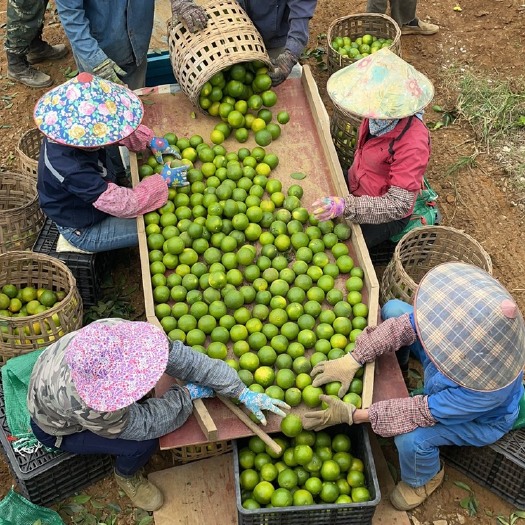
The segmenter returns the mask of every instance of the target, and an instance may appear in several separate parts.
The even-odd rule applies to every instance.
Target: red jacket
[[[358,132],[358,140],[353,163],[348,172],[348,176],[350,192],[356,196],[368,195],[373,197],[384,195],[392,185],[414,193],[414,202],[421,187],[430,156],[430,135],[428,129],[419,118],[414,116],[401,119],[393,130],[381,136],[369,136],[369,122],[367,118],[363,120]]]

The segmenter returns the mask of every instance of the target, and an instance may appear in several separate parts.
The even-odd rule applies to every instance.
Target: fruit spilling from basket
[[[303,187],[293,183],[285,190],[280,180],[270,177],[278,162],[278,157],[259,146],[228,152],[223,145],[210,146],[193,138],[176,140],[178,148],[191,144],[196,156],[191,162],[186,156],[182,161],[191,164],[188,174],[189,186],[170,190],[168,202],[161,208],[144,216],[156,317],[171,340],[180,340],[213,358],[221,359],[237,370],[242,381],[253,391],[262,392],[296,406],[302,403],[310,407],[320,406],[319,394],[339,391],[340,383],[327,384],[324,389],[311,386],[310,371],[319,361],[338,358],[353,350],[356,338],[367,325],[368,307],[363,301],[363,269],[355,267],[347,243],[352,231],[346,224],[329,221],[320,222],[302,206]],[[362,380],[358,376],[351,384],[346,401],[361,406]],[[146,177],[158,169],[151,157],[138,170]]]
[[[298,416],[287,416],[296,418],[294,432],[280,435],[274,439],[282,448],[282,453],[276,454],[256,435],[248,440],[247,446],[239,450],[238,454],[240,474],[239,478],[242,506],[247,510],[268,507],[278,507],[301,506],[319,504],[344,504],[365,502],[371,499],[366,480],[363,461],[352,454],[352,442],[347,434],[337,434],[332,437],[326,432],[302,431]]]
[[[255,61],[246,63],[236,64],[221,71],[212,76],[209,81],[204,84],[200,91],[199,102],[200,107],[211,115],[220,117],[224,123],[215,127],[210,139],[216,144],[220,144],[233,132],[237,141],[241,143],[247,142],[250,132],[254,133],[256,144],[265,147],[280,136],[281,132],[280,124],[286,124],[290,118],[286,111],[281,111],[277,116],[277,122],[272,122],[273,116],[272,111],[268,109],[277,103],[277,94],[271,89],[272,81],[268,74],[266,65],[261,62]]]
[[[360,59],[374,53],[380,49],[390,47],[392,44],[392,39],[378,38],[369,34],[365,34],[352,40],[349,36],[337,36],[331,40],[331,47],[341,55],[356,60]]]

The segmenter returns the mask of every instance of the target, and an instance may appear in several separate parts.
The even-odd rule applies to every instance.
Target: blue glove
[[[252,391],[245,387],[239,396],[239,401],[243,403],[256,417],[264,425],[268,424],[262,410],[268,410],[284,418],[286,415],[279,407],[290,409],[290,406],[283,401],[271,398],[271,397],[263,393],[257,393]]]
[[[181,159],[179,152],[170,145],[166,139],[161,137],[153,137],[148,145],[156,159],[159,164],[163,164],[163,154],[170,154],[174,156],[178,159]]]
[[[182,166],[171,168],[169,163],[166,163],[161,173],[160,174],[163,178],[168,186],[169,187],[177,187],[186,186],[190,183],[187,180],[187,174],[188,166]]]
[[[184,386],[188,391],[190,395],[190,400],[206,398],[211,398],[215,396],[215,392],[209,387],[192,383],[188,383]]]

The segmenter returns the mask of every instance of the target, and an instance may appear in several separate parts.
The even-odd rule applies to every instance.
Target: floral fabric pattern
[[[51,139],[59,143],[75,147],[91,148],[105,146],[119,141],[132,134],[139,125],[143,116],[143,105],[137,95],[127,88],[84,72],[65,83],[51,90],[40,98],[35,107],[34,114],[35,123],[42,132]]]

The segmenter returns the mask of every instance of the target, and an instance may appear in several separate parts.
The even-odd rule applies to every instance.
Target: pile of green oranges
[[[365,34],[353,40],[348,36],[338,36],[333,39],[330,44],[333,49],[343,56],[347,56],[353,60],[357,60],[376,52],[380,49],[392,46],[392,39],[378,38],[369,34]]]
[[[261,62],[250,62],[233,65],[215,74],[202,86],[199,97],[199,106],[213,116],[220,117],[222,122],[216,126],[209,139],[216,144],[221,144],[233,132],[237,141],[243,143],[248,140],[250,132],[253,132],[256,143],[260,146],[265,147],[280,136],[281,132],[280,124],[285,124],[290,120],[287,111],[280,111],[277,115],[277,122],[272,122],[273,116],[271,109],[277,102],[277,95],[271,88],[271,79],[267,73],[267,66]]]
[[[250,510],[267,507],[278,507],[301,506],[319,504],[346,504],[370,501],[371,495],[367,488],[363,461],[352,454],[352,442],[347,434],[336,434],[332,437],[329,433],[323,431],[317,432],[302,430],[300,417],[290,414],[283,419],[282,426],[288,430],[274,439],[282,447],[281,454],[276,454],[257,436],[250,438],[238,452],[239,468],[240,472],[239,481],[243,508]]]
[[[338,358],[353,350],[356,338],[367,325],[368,307],[363,301],[363,269],[355,267],[347,243],[352,231],[346,224],[329,221],[320,222],[302,206],[303,188],[295,183],[284,189],[280,180],[270,177],[280,159],[260,146],[227,152],[223,145],[208,145],[203,142],[194,147],[196,158],[188,171],[189,186],[169,190],[169,200],[163,207],[144,216],[146,231],[155,313],[170,339],[181,341],[213,358],[221,359],[237,370],[240,378],[251,389],[285,401],[293,407],[303,403],[310,407],[320,406],[319,394],[335,395],[341,385],[336,382],[319,389],[311,385],[310,371],[319,361]],[[362,379],[358,374],[351,384],[344,400],[361,407]],[[145,177],[158,169],[147,163],[140,168]]]

